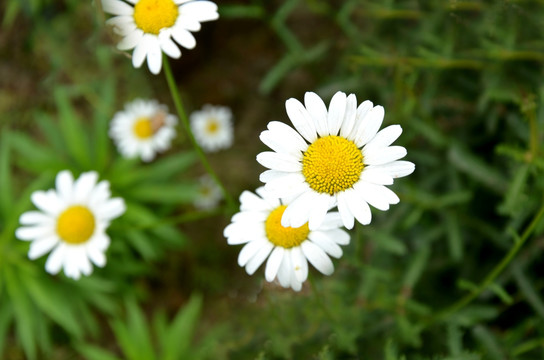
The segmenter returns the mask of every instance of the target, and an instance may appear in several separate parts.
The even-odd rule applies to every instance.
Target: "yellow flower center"
[[[218,130],[219,129],[219,125],[218,121],[214,118],[210,118],[206,124],[206,132],[210,134],[215,134]]]
[[[59,215],[57,222],[57,233],[62,240],[70,244],[80,244],[85,242],[93,235],[95,228],[95,219],[92,213],[87,207],[79,205],[76,205],[69,207]]]
[[[134,133],[138,138],[142,139],[146,139],[152,136],[153,135],[153,131],[151,119],[147,118],[139,118],[134,124],[133,129]]]
[[[140,0],[134,7],[134,12],[133,17],[137,27],[147,33],[158,35],[161,29],[170,27],[174,25],[178,17],[179,13],[178,7],[176,5],[172,0]]]
[[[281,226],[281,218],[287,206],[282,205],[272,211],[265,222],[265,229],[268,240],[274,244],[274,245],[286,248],[291,248],[299,245],[306,240],[309,233],[308,222],[299,228],[285,227]]]
[[[309,146],[303,156],[302,166],[302,172],[307,182],[312,189],[320,193],[327,193],[331,195],[345,190],[353,186],[359,179],[364,167],[362,151],[352,142],[342,137],[330,135],[325,137],[319,138]]]

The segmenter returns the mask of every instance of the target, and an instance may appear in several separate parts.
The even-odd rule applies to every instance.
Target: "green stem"
[[[213,179],[220,188],[227,203],[230,210],[235,211],[237,207],[235,202],[212,168],[205,154],[195,139],[190,126],[189,120],[183,106],[182,101],[175,82],[169,62],[166,56],[163,56],[163,65],[164,71],[171,95],[179,117],[184,126],[189,139],[198,155],[201,162],[207,172]]]
[[[450,306],[439,312],[425,323],[427,326],[431,324],[447,318],[466,306],[481,294],[497,277],[510,263],[532,233],[544,214],[544,200],[543,204],[538,212],[525,230],[520,238],[519,237],[510,250],[504,257],[492,270],[485,278],[473,291]]]

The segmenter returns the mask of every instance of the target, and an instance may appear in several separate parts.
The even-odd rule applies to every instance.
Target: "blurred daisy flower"
[[[324,275],[331,275],[335,269],[329,256],[340,258],[343,252],[339,245],[347,245],[350,240],[349,233],[339,228],[343,225],[340,216],[337,212],[331,212],[326,215],[320,226],[313,230],[309,229],[307,222],[298,228],[284,227],[281,223],[281,219],[286,207],[284,203],[261,187],[256,190],[257,195],[246,190],[240,195],[241,211],[232,217],[232,223],[225,228],[224,235],[230,245],[246,244],[242,249],[238,258],[238,264],[244,268],[249,275],[253,274],[267,258],[265,277],[267,281],[272,282],[276,277],[281,285],[286,288],[290,287],[296,291],[300,290],[308,275],[308,261]]]
[[[391,125],[378,132],[384,117],[384,108],[367,100],[358,105],[354,94],[348,95],[338,91],[332,98],[328,110],[319,96],[312,92],[306,92],[304,104],[293,98],[286,101],[287,113],[296,130],[281,122],[269,122],[268,130],[261,132],[260,139],[274,151],[261,153],[256,157],[259,163],[270,169],[262,173],[260,177],[268,191],[281,198],[295,198],[287,207],[282,218],[282,226],[300,227],[308,221],[310,230],[317,229],[324,220],[329,209],[337,206],[345,228],[353,229],[355,219],[365,225],[371,223],[371,213],[369,205],[381,210],[388,210],[390,204],[399,203],[399,197],[385,185],[393,184],[394,179],[411,174],[416,167],[412,162],[398,160],[406,155],[406,148],[399,146],[390,146],[402,133],[401,125]]]
[[[228,107],[220,106],[204,105],[202,110],[193,112],[190,116],[191,129],[194,135],[196,140],[205,152],[212,152],[227,148],[231,146],[233,141],[233,134],[232,115],[231,111]]]
[[[212,178],[208,175],[205,175],[201,177],[200,176],[196,198],[194,201],[194,206],[201,210],[210,210],[217,207],[223,196],[222,192],[220,188]]]
[[[105,252],[111,242],[106,232],[111,220],[122,215],[126,209],[123,199],[110,197],[109,182],[104,180],[98,183],[98,174],[94,171],[83,173],[75,182],[71,173],[65,170],[58,173],[56,180],[56,190],[36,191],[31,196],[31,201],[40,211],[29,211],[22,214],[20,218],[21,227],[17,229],[15,235],[20,240],[31,241],[28,257],[33,260],[51,251],[45,265],[46,271],[52,274],[57,274],[62,268],[67,276],[76,280],[80,278],[81,274],[89,276],[92,272],[92,263],[99,267],[105,266],[106,262]]]
[[[103,10],[115,16],[107,20],[107,24],[111,25],[116,33],[122,37],[121,41],[116,45],[119,50],[129,50],[134,49],[132,56],[132,63],[135,68],[139,68],[146,58],[150,72],[157,75],[161,69],[163,52],[171,58],[181,58],[181,53],[178,44],[187,49],[193,49],[196,45],[196,41],[191,32],[196,32],[200,30],[202,22],[218,19],[217,5],[210,1],[172,0],[102,0]]]
[[[174,128],[177,123],[176,116],[169,114],[166,106],[160,105],[157,101],[136,99],[132,102],[125,104],[124,111],[117,112],[111,122],[110,129],[110,135],[114,141],[119,151],[124,157],[131,158],[139,156],[144,161],[148,162],[154,159],[156,153],[165,151],[170,148],[171,140],[177,135]]]

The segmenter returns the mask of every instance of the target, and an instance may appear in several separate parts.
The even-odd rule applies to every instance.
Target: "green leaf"
[[[500,346],[500,342],[488,328],[481,325],[476,325],[472,331],[473,336],[483,345],[486,350],[487,358],[491,359],[500,360],[507,359],[506,355]]]
[[[111,353],[105,350],[95,346],[86,344],[75,345],[76,350],[88,360],[122,360]]]
[[[91,168],[90,154],[88,141],[86,135],[86,131],[83,126],[81,120],[74,110],[70,102],[66,89],[59,87],[57,87],[54,92],[55,101],[59,112],[60,127],[68,152],[71,156],[82,168],[87,169]]]
[[[3,354],[5,343],[7,337],[7,333],[9,329],[9,327],[13,320],[13,309],[11,304],[5,297],[1,297],[2,300],[0,304],[0,355]]]
[[[29,294],[37,306],[48,316],[62,327],[69,333],[77,338],[83,337],[83,331],[76,315],[73,311],[73,307],[71,306],[70,297],[65,294],[62,288],[53,285],[49,279],[40,279],[40,282],[30,274],[24,281]]]
[[[488,286],[490,290],[496,294],[505,304],[509,305],[513,303],[513,299],[512,298],[508,293],[502,286],[495,282],[493,282]]]
[[[174,185],[168,184],[153,184],[139,185],[125,191],[125,197],[138,201],[150,203],[171,204],[186,204],[193,201],[198,191],[198,186],[193,183],[179,183]]]
[[[157,258],[158,256],[157,247],[153,240],[147,236],[144,232],[136,230],[130,230],[125,234],[129,242],[142,256],[144,260],[149,261]]]
[[[447,230],[447,236],[449,248],[450,256],[456,263],[461,260],[463,256],[463,239],[461,233],[461,227],[458,218],[458,214],[454,212],[447,212],[445,218],[445,223]]]
[[[39,174],[45,171],[59,171],[66,168],[65,162],[58,154],[46,147],[39,144],[34,140],[19,132],[11,131],[9,141],[15,151],[25,159],[15,159],[16,164],[22,168]]]
[[[430,254],[430,246],[423,246],[418,251],[412,259],[404,277],[403,282],[403,287],[410,289],[413,289],[415,285],[421,276],[427,264]]]
[[[514,179],[511,181],[503,202],[499,207],[499,212],[503,214],[507,214],[512,215],[519,211],[519,208],[525,204],[527,200],[526,196],[522,193],[527,185],[527,179],[529,175],[529,171],[530,167],[528,164],[524,164],[515,171]]]
[[[110,152],[111,144],[108,134],[108,127],[110,122],[114,115],[110,110],[114,108],[115,92],[115,82],[113,77],[110,77],[101,81],[98,95],[100,100],[97,105],[94,111],[93,122],[93,139],[92,143],[93,154],[97,170],[101,172],[105,169],[108,158]]]
[[[379,248],[396,255],[404,255],[406,252],[406,247],[405,243],[393,236],[385,233],[380,232],[376,233],[372,240],[376,245]]]
[[[34,116],[36,124],[37,124],[40,130],[40,133],[44,135],[49,145],[52,146],[57,154],[66,154],[66,147],[63,140],[61,133],[59,131],[59,126],[53,119],[50,115],[43,112],[36,112]]]
[[[533,281],[527,278],[522,269],[520,264],[516,261],[512,263],[512,269],[515,281],[518,287],[529,304],[533,309],[540,317],[544,319],[544,303],[540,296],[538,291],[533,287]]]
[[[2,134],[0,140],[0,214],[3,218],[7,218],[9,214],[13,209],[13,192],[11,178],[10,159],[10,151],[8,139],[10,135],[10,131],[7,129],[2,129]]]
[[[174,360],[188,358],[188,352],[193,339],[195,329],[200,313],[202,305],[202,297],[199,295],[193,295],[188,302],[177,314],[169,328],[165,338],[163,339],[163,353],[162,360]]]
[[[128,355],[135,347],[137,350],[136,356],[132,357],[133,360],[146,359],[152,359],[156,358],[147,324],[144,315],[138,307],[135,301],[126,301],[127,319],[127,329],[131,336],[132,340],[131,344],[129,346],[133,349],[127,350],[123,345],[123,351]]]
[[[18,278],[11,267],[4,267],[5,274],[6,288],[10,298],[10,301],[13,307],[16,327],[17,336],[28,359],[32,360],[37,358],[37,341],[35,332],[38,327],[37,321],[38,321],[35,310],[28,296],[21,286],[21,279]]]

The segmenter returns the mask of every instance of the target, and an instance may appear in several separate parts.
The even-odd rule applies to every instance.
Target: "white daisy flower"
[[[135,68],[139,68],[147,57],[148,68],[154,74],[159,74],[162,64],[162,52],[172,58],[181,58],[181,52],[177,44],[187,49],[193,49],[196,45],[196,41],[191,32],[197,32],[202,27],[200,23],[218,19],[217,5],[210,1],[172,0],[102,0],[102,6],[104,11],[115,16],[107,20],[107,24],[111,25],[116,33],[123,38],[117,45],[118,50],[129,50],[134,49],[132,56],[132,63]]]
[[[230,245],[246,244],[242,249],[238,258],[238,264],[244,268],[251,276],[268,257],[264,276],[268,282],[272,282],[276,277],[281,285],[286,288],[290,287],[296,291],[300,290],[308,275],[308,261],[324,275],[331,275],[335,269],[329,256],[340,258],[343,252],[339,245],[347,245],[350,240],[349,234],[340,228],[342,221],[339,214],[335,212],[328,213],[318,228],[310,230],[307,223],[297,228],[282,226],[281,219],[287,205],[261,187],[256,190],[257,195],[246,190],[240,195],[241,211],[232,217],[232,223],[225,228],[224,235]]]
[[[266,189],[281,198],[294,198],[287,208],[282,218],[282,226],[299,227],[308,222],[311,230],[319,227],[329,209],[337,206],[345,228],[353,229],[355,219],[365,225],[371,222],[371,213],[369,204],[380,210],[387,210],[390,204],[399,203],[399,197],[384,185],[393,185],[393,179],[411,174],[416,167],[412,162],[398,160],[406,155],[406,148],[399,146],[390,146],[402,133],[401,125],[392,125],[378,132],[384,117],[384,108],[367,100],[358,106],[355,95],[338,92],[333,96],[328,110],[319,96],[312,92],[306,92],[305,105],[292,98],[286,101],[287,113],[296,130],[281,122],[269,122],[268,130],[261,132],[260,139],[274,151],[260,153],[257,157],[257,162],[270,169],[261,174],[260,180],[264,182]]]
[[[115,114],[110,126],[110,135],[116,144],[119,151],[123,156],[128,158],[141,157],[142,160],[147,162],[153,160],[157,152],[163,152],[170,148],[171,141],[177,135],[174,128],[177,123],[177,117],[168,113],[167,107],[158,103],[157,101],[136,99],[132,102],[125,104],[124,111],[120,111]]]
[[[232,115],[231,110],[227,107],[222,106],[204,105],[202,110],[193,112],[190,117],[191,128],[196,140],[204,151],[211,152],[217,151],[221,149],[225,149],[231,146],[233,141],[233,132]]]
[[[33,260],[51,251],[45,266],[46,271],[52,274],[57,274],[63,267],[65,275],[76,280],[82,275],[90,275],[93,271],[91,262],[100,267],[105,266],[106,262],[105,252],[109,246],[111,240],[105,232],[111,221],[124,213],[126,209],[123,199],[119,198],[111,198],[111,193],[109,189],[109,182],[104,180],[98,183],[98,173],[94,171],[83,173],[75,182],[71,173],[66,170],[58,173],[56,180],[56,190],[36,191],[31,196],[31,200],[40,211],[29,211],[22,214],[19,221],[22,226],[16,230],[15,235],[20,240],[31,241],[28,257]]]
[[[213,179],[209,175],[205,175],[200,178],[197,192],[197,196],[194,201],[194,206],[201,210],[209,210],[215,208],[219,203],[223,197],[221,189]]]

